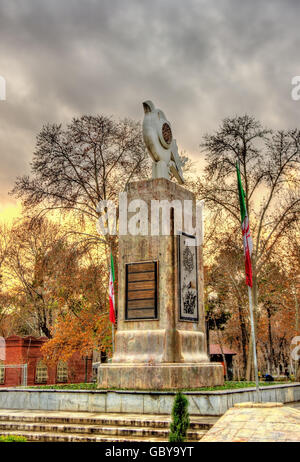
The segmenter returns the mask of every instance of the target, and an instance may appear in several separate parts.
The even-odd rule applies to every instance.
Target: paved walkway
[[[200,442],[300,442],[300,403],[295,403],[292,407],[287,405],[285,406],[281,403],[239,403],[233,408],[229,409],[207,433]]]
[[[296,409],[300,409],[300,401],[299,402],[287,403],[283,405],[286,407],[291,407]]]

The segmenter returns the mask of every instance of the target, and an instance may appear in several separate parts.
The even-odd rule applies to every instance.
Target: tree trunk
[[[224,354],[223,347],[220,335],[219,330],[217,327],[217,324],[215,319],[214,317],[214,321],[216,332],[217,332],[218,342],[220,346],[222,356],[224,364],[225,371],[226,381],[228,381],[228,377],[227,366],[226,359]]]
[[[49,339],[53,338],[52,337],[50,329],[48,328],[46,324],[42,324],[40,327],[43,334]]]
[[[251,381],[252,380],[254,376],[253,371],[253,345],[252,338],[250,335],[249,343],[249,347],[247,363],[246,375],[246,379],[247,381]]]
[[[243,359],[243,375],[244,379],[246,377],[247,365],[247,353],[246,349],[247,345],[247,331],[244,317],[241,304],[239,303],[238,302],[238,307],[239,317],[241,332],[242,355]]]
[[[300,382],[300,359],[299,359],[297,364],[298,368],[297,366],[296,377],[296,381],[299,382]]]
[[[206,336],[207,340],[207,353],[209,360],[210,358],[210,336],[209,321],[208,317],[206,314],[205,321]]]
[[[295,318],[295,327],[296,335],[298,335],[300,334],[299,329],[299,306],[297,294],[297,287],[295,283],[293,283],[292,288],[293,286],[293,290],[295,302],[295,311],[296,309]],[[295,363],[295,376],[298,382],[299,380],[300,382],[300,359],[299,361]]]
[[[270,359],[271,366],[271,370],[273,369],[273,365],[276,370],[277,364],[274,348],[273,341],[272,333],[271,320],[271,312],[269,308],[267,308],[268,326],[269,345]]]
[[[253,285],[252,290],[253,315],[254,321],[254,325],[256,344],[257,346],[257,327],[258,317],[257,313],[258,299],[258,295],[257,278],[256,271],[255,258],[253,258],[252,267],[253,276],[252,277],[252,281]],[[247,367],[247,380],[254,380],[255,376],[254,372],[253,355],[253,351],[252,332],[250,335],[249,347]],[[257,356],[257,362],[258,360],[258,354]],[[250,311],[249,315],[250,317]],[[258,362],[257,366],[258,368]],[[249,309],[250,310],[250,306]]]
[[[253,311],[254,323],[255,333],[257,330],[257,315],[258,297],[257,282],[257,278],[255,272],[255,266],[253,263],[253,285],[252,289]],[[254,376],[253,355],[253,349],[252,334],[250,333],[249,347],[248,356],[247,366],[246,379],[248,381],[254,380]],[[249,311],[249,315],[250,317],[250,313]],[[249,309],[250,311],[250,306]]]

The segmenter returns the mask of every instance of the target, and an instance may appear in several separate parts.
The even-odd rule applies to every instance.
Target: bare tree
[[[9,310],[9,298],[5,292],[4,287],[5,265],[7,258],[9,250],[10,240],[10,236],[8,228],[6,224],[0,224],[0,335],[4,337],[7,333],[7,322]]]
[[[252,257],[253,277],[253,297],[255,313],[258,305],[258,278],[262,269],[269,259],[275,246],[279,244],[281,239],[299,218],[300,204],[300,179],[297,173],[300,165],[300,131],[296,129],[285,131],[281,130],[275,132],[265,129],[253,118],[246,115],[241,117],[226,118],[216,133],[206,135],[202,146],[206,153],[206,165],[204,178],[198,178],[193,185],[198,197],[205,200],[212,213],[216,232],[220,231],[225,228],[235,230],[240,224],[239,203],[238,199],[236,173],[236,162],[239,162],[254,245]],[[252,360],[250,347],[248,361],[248,379]]]
[[[76,216],[85,222],[90,220],[94,224],[98,216],[96,208],[99,201],[111,200],[116,201],[120,191],[124,190],[128,182],[137,178],[146,177],[149,173],[149,157],[146,152],[142,138],[140,125],[128,119],[117,122],[103,115],[93,116],[86,115],[79,118],[75,118],[64,130],[61,125],[45,125],[38,135],[36,148],[31,165],[31,176],[19,177],[12,192],[16,197],[21,198],[28,212],[43,214],[50,210],[58,210],[62,212],[74,212]],[[97,239],[97,235],[92,236]]]
[[[294,318],[294,332],[295,336],[300,336],[300,221],[298,221],[289,231],[285,239],[284,246],[280,246],[280,251],[278,257],[284,266],[288,276],[290,291],[290,300],[281,300],[287,310],[291,301],[295,309]],[[298,382],[300,379],[300,358],[296,366],[296,375]],[[290,344],[289,348],[291,348]]]
[[[4,271],[4,266],[7,256],[10,243],[10,236],[8,227],[6,224],[2,223],[1,225],[0,223],[0,286],[1,288],[2,278],[2,271]]]
[[[229,340],[230,335],[227,335],[228,324],[233,324],[238,326],[237,332],[235,338],[231,338],[235,344],[238,344],[242,355],[242,359],[243,369],[241,374],[242,378],[246,376],[247,358],[247,350],[249,338],[248,331],[249,320],[245,305],[247,294],[243,289],[244,285],[243,270],[243,260],[238,243],[237,233],[234,234],[230,233],[226,234],[224,233],[221,238],[219,234],[211,237],[210,244],[210,250],[214,255],[214,262],[211,261],[207,269],[206,282],[207,289],[213,292],[218,299],[219,305],[225,313],[230,313],[226,322],[226,336]]]

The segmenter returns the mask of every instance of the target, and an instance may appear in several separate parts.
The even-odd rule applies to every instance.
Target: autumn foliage
[[[99,316],[99,313],[95,312],[94,313],[90,306],[82,309],[79,314],[75,316],[69,312],[64,315],[59,315],[53,329],[53,337],[43,345],[42,350],[45,361],[50,365],[55,364],[60,360],[67,361],[74,353],[79,351],[84,356],[91,356],[94,350],[110,352],[111,348],[111,329],[107,312]]]
[[[108,257],[111,247],[117,267],[117,236],[98,236],[95,227],[98,218],[97,205],[100,200],[113,200],[117,206],[118,194],[126,188],[129,182],[149,176],[150,167],[139,124],[126,120],[117,122],[104,116],[83,116],[73,120],[65,129],[60,125],[45,125],[39,133],[29,176],[18,177],[14,190],[15,196],[23,201],[24,216],[9,229],[0,228],[0,333],[46,336],[49,340],[42,349],[47,363],[55,363],[60,359],[67,360],[78,350],[83,356],[91,355],[94,350],[110,352],[111,348],[111,326],[108,316]],[[236,176],[236,162],[239,161],[254,244],[252,257],[253,279],[253,296],[259,369],[263,373],[267,371],[283,373],[288,367],[297,371],[296,364],[291,363],[291,342],[294,336],[300,335],[300,253],[299,249],[300,183],[300,130],[270,131],[253,118],[246,115],[225,119],[217,131],[205,136],[202,145],[205,155],[206,165],[201,175],[194,174],[188,179],[187,188],[193,190],[198,199],[204,199],[206,204],[205,243],[205,307],[212,343],[223,343],[237,352],[235,367],[240,379],[253,375],[248,297],[245,283],[243,250]]]

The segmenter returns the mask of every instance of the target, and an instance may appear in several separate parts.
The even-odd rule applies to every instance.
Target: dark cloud
[[[28,171],[36,134],[45,122],[67,122],[72,116],[84,113],[104,113],[118,117],[128,116],[138,120],[143,118],[141,102],[145,99],[151,99],[164,110],[171,121],[180,147],[200,159],[198,147],[203,133],[218,126],[224,116],[248,112],[254,115],[270,127],[293,127],[298,124],[300,104],[291,100],[291,77],[300,74],[299,61],[300,40],[299,29],[300,3],[296,0],[242,2],[238,0],[57,0],[0,0],[0,72],[7,80],[7,101],[0,103],[0,138],[1,180],[0,201],[6,200],[8,190],[12,187],[15,176]]]

